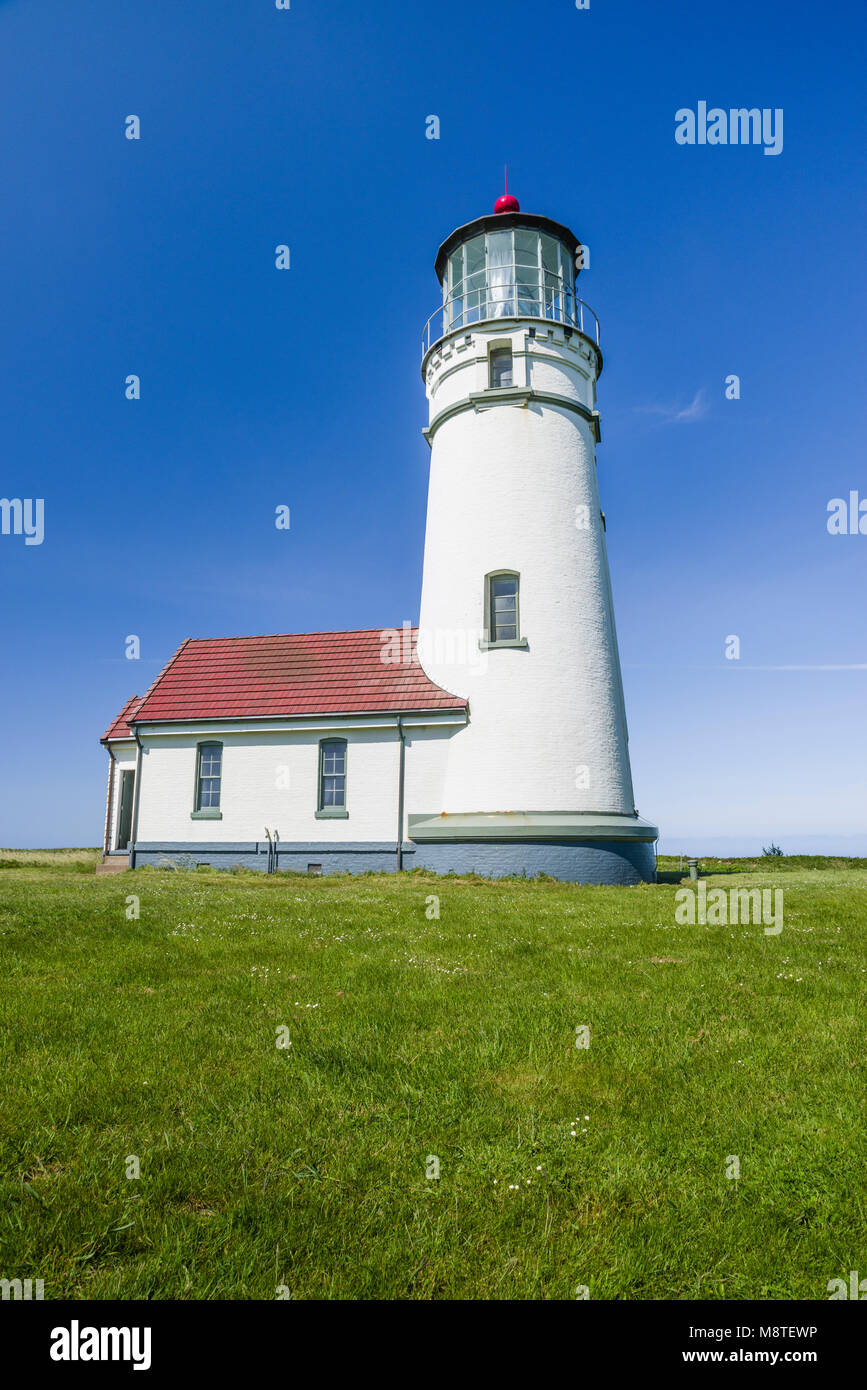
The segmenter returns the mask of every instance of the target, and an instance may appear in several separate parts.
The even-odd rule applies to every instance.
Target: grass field
[[[865,1175],[867,862],[842,860],[704,861],[708,884],[784,888],[784,928],[776,937],[757,926],[677,926],[678,861],[660,861],[662,883],[626,889],[410,875],[319,878],[147,870],[96,878],[94,851],[0,854],[0,1030],[4,1060],[0,1140],[0,1277],[43,1278],[46,1298],[274,1298],[279,1286],[293,1298],[575,1298],[581,1285],[601,1299],[827,1298],[828,1280],[867,1270]]]
[[[36,850],[8,850],[0,849],[0,870],[5,869],[32,867],[57,870],[61,869],[92,873],[102,858],[101,851],[90,848],[80,849]]]

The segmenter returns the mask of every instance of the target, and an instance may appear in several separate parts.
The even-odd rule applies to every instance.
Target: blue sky
[[[568,223],[591,249],[580,290],[600,316],[605,365],[598,390],[603,432],[598,461],[624,673],[637,807],[663,828],[663,849],[752,851],[772,837],[784,847],[867,853],[867,669],[866,567],[867,536],[829,536],[827,502],[867,488],[864,442],[864,5],[735,0],[724,6],[596,0],[583,12],[569,0],[411,5],[404,0],[294,0],[286,13],[267,0],[152,0],[146,5],[0,0],[0,496],[45,499],[44,544],[0,535],[0,845],[87,845],[101,842],[106,760],[97,738],[130,693],[141,693],[184,637],[395,625],[418,616],[428,460],[419,355],[421,328],[438,301],[433,256],[449,230],[493,208],[505,160],[522,207]],[[784,109],[784,150],[677,145],[675,111],[707,104]],[[276,505],[291,506],[292,531],[274,529]],[[277,244],[291,246],[291,271],[274,269]],[[124,659],[124,638],[140,635],[141,661]],[[123,396],[128,373],[142,378],[141,401]],[[123,138],[127,115],[141,117],[141,141]],[[741,400],[724,399],[727,374],[741,377]],[[741,637],[741,660],[724,659],[727,635]],[[425,139],[427,115],[440,116],[440,140]]]

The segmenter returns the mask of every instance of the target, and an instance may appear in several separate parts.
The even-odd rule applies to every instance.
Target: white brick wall
[[[329,732],[302,730],[275,733],[245,732],[213,734],[223,745],[221,819],[192,819],[197,743],[213,736],[202,734],[169,735],[141,734],[143,749],[138,831],[138,842],[240,842],[265,841],[264,827],[278,830],[282,842],[395,841],[397,834],[399,743],[393,722],[389,727]],[[451,729],[412,728],[407,731],[406,812],[427,812],[441,808],[445,750]],[[319,741],[328,736],[347,738],[347,818],[317,818]]]
[[[531,402],[527,407],[502,403],[481,409],[468,408],[441,423],[433,436],[421,611],[420,659],[428,675],[437,683],[470,699],[470,726],[450,742],[442,809],[448,812],[531,810],[605,811],[632,814],[634,809],[620,673],[595,468],[595,440],[591,424],[572,410]],[[530,650],[492,650],[484,663],[431,660],[425,655],[424,636],[446,630],[482,631],[484,624],[484,579],[498,568],[520,571],[520,625]],[[531,386],[570,395],[591,409],[595,398],[596,354],[578,334],[557,344],[553,331],[532,354]],[[502,329],[488,325],[473,330],[474,345],[460,359],[466,364],[431,389],[430,410],[432,420],[444,406],[478,389],[485,339],[502,337]],[[586,507],[589,529],[576,528],[577,507]]]

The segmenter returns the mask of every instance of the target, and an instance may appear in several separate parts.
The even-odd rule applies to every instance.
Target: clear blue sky
[[[867,669],[867,645],[867,536],[828,536],[827,501],[867,487],[864,441],[865,11],[859,0],[732,0],[725,5],[596,0],[582,13],[570,0],[422,5],[400,0],[297,0],[283,13],[270,0],[0,1],[0,496],[45,499],[45,543],[0,535],[0,845],[87,845],[101,842],[107,760],[97,738],[128,695],[142,692],[184,637],[395,625],[418,616],[428,461],[419,355],[420,329],[438,301],[432,258],[448,231],[492,208],[506,159],[523,208],[567,222],[592,250],[580,287],[602,322],[600,479],[625,680],[637,807],[663,827],[663,848],[820,847],[867,851]],[[674,111],[698,104],[784,108],[784,150],[677,145]],[[277,243],[291,246],[292,270],[273,268]],[[272,525],[278,503],[292,507],[291,532]],[[127,374],[142,377],[142,400],[124,400]],[[141,661],[124,659],[124,638],[140,635]],[[741,376],[741,400],[723,398],[728,373]],[[723,659],[728,634],[741,637],[741,661]],[[123,138],[128,114],[141,117],[141,141]],[[440,116],[441,140],[425,139],[427,115]]]

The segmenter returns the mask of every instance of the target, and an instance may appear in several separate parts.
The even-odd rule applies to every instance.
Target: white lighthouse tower
[[[458,228],[442,243],[435,264],[444,300],[425,330],[422,369],[429,405],[430,478],[418,651],[430,679],[469,701],[469,723],[447,742],[441,806],[409,811],[408,832],[431,867],[496,874],[541,872],[580,882],[632,883],[654,878],[656,828],[636,813],[630,769],[627,728],[595,455],[600,436],[595,386],[602,367],[598,321],[574,290],[581,259],[580,242],[569,229],[543,216],[522,213],[516,199],[505,194],[492,213]]]

